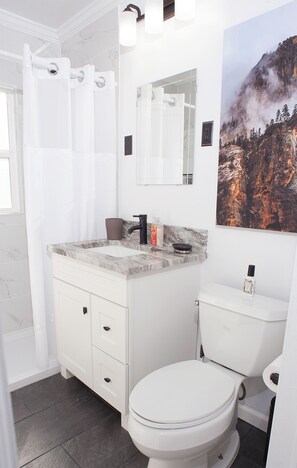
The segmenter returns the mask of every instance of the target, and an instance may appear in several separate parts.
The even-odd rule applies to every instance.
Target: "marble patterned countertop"
[[[207,247],[207,230],[202,230],[176,227],[172,226],[164,226],[164,245],[162,248],[145,245],[141,245],[137,241],[137,231],[127,238],[127,233],[129,226],[135,224],[132,222],[125,222],[123,229],[123,238],[117,241],[105,240],[99,240],[58,244],[48,246],[48,251],[54,253],[86,263],[90,264],[97,267],[122,274],[126,276],[130,276],[141,273],[157,271],[169,267],[176,267],[180,265],[192,263],[202,263],[207,257],[206,249]],[[109,245],[121,246],[141,251],[141,254],[127,256],[125,257],[116,257],[104,254],[92,249],[94,248]],[[188,243],[192,245],[192,251],[187,254],[183,254],[175,253],[171,243]]]

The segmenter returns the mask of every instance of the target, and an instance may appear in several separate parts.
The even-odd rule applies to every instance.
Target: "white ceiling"
[[[35,22],[40,23],[54,29],[58,29],[65,23],[86,8],[95,3],[107,3],[102,0],[28,0],[0,0],[0,9],[5,10],[9,12],[20,16]]]

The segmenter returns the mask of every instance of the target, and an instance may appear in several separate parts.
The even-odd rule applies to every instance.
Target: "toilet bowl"
[[[241,384],[246,377],[260,376],[267,365],[281,353],[288,307],[288,303],[257,295],[247,299],[240,290],[214,284],[206,287],[199,297],[199,325],[204,353],[209,361],[205,363],[197,360],[192,360],[171,364],[153,372],[137,383],[130,395],[127,428],[136,447],[149,458],[148,468],[227,468],[231,466],[239,450],[239,437],[236,430],[238,393]]]
[[[211,459],[219,463],[222,468],[230,465],[237,455],[239,444],[239,438],[235,428],[235,417],[238,389],[244,377],[227,370],[225,372],[220,368],[212,363],[208,364],[193,360],[174,364],[158,370],[149,375],[136,385],[130,396],[130,403],[128,423],[128,430],[134,443],[140,451],[150,458],[149,468],[187,468],[202,468],[215,465],[211,463]]]

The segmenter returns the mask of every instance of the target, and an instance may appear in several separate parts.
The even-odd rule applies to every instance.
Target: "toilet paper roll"
[[[263,378],[264,382],[269,389],[276,393],[277,393],[278,387],[271,379],[271,374],[280,374],[281,363],[282,359],[282,355],[280,355],[265,368],[263,372]]]

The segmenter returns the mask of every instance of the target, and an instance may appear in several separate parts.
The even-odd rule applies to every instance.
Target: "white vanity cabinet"
[[[63,368],[73,374],[124,415],[128,412],[128,403],[129,395],[136,383],[146,375],[156,369],[175,362],[195,358],[197,331],[197,309],[195,302],[198,292],[200,277],[200,266],[199,262],[128,276],[124,275],[58,254],[53,254],[53,270],[58,360]]]
[[[78,378],[123,414],[127,412],[128,370],[128,315],[126,291],[126,280],[115,274],[110,274],[86,264],[54,254],[53,260],[55,315],[57,342],[57,350],[58,360],[63,367]]]

